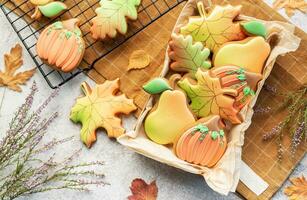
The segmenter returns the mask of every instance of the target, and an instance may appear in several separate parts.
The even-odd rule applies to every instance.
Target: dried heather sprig
[[[278,94],[277,93],[277,88],[273,86],[266,83],[263,85],[263,87],[264,89],[274,95]]]
[[[298,147],[302,141],[302,140],[304,133],[305,122],[301,122],[299,126],[296,130],[292,138],[291,147],[291,156],[294,158],[296,152]]]
[[[270,112],[271,111],[271,107],[267,106],[268,107],[256,106],[255,106],[254,110],[254,114],[259,115],[266,114]]]
[[[101,179],[105,176],[103,174],[89,169],[90,167],[103,165],[103,162],[97,162],[82,163],[71,165],[70,163],[80,154],[80,150],[73,152],[63,159],[58,161],[55,154],[46,157],[48,151],[52,151],[57,146],[67,142],[71,141],[71,137],[59,140],[55,139],[42,145],[42,140],[46,133],[47,129],[50,125],[58,116],[57,112],[53,113],[49,118],[42,118],[42,112],[57,94],[58,90],[52,93],[42,105],[32,114],[30,110],[33,104],[34,95],[38,91],[35,82],[24,104],[20,107],[11,121],[9,129],[0,143],[0,199],[13,199],[25,195],[57,189],[71,189],[84,191],[88,191],[90,185],[102,185],[107,184]]]
[[[266,141],[272,139],[274,136],[279,135],[280,131],[281,132],[283,125],[283,124],[281,121],[279,124],[274,127],[268,132],[266,132],[263,136],[263,140]]]

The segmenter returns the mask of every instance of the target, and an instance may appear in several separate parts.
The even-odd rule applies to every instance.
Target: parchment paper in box
[[[222,194],[227,194],[235,191],[239,181],[240,173],[241,153],[244,142],[244,134],[246,130],[250,125],[254,106],[260,91],[265,81],[269,75],[278,56],[295,50],[299,47],[300,39],[293,34],[294,30],[294,26],[286,23],[270,21],[263,21],[270,32],[276,31],[278,35],[278,39],[272,47],[271,53],[265,65],[264,74],[264,79],[259,82],[255,97],[252,102],[241,110],[241,114],[244,120],[241,124],[233,126],[228,135],[228,147],[222,159],[212,168],[208,168],[194,165],[181,160],[175,156],[171,148],[157,144],[148,139],[144,133],[143,122],[147,114],[154,104],[151,97],[139,118],[136,126],[134,130],[118,138],[118,140],[121,144],[130,148],[137,152],[160,162],[176,167],[185,171],[203,176],[209,186],[214,190]],[[196,6],[197,0],[190,0],[184,7],[180,15],[173,31],[177,32],[179,27],[186,23],[189,16],[197,15],[196,10]],[[163,71],[162,71],[161,76],[165,76],[168,72],[169,59],[166,53]],[[249,20],[254,18],[241,15],[239,19]]]

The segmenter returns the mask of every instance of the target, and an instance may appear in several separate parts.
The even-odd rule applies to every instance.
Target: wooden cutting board
[[[65,19],[71,16],[78,16],[84,22],[81,28],[86,37],[87,49],[85,56],[86,63],[90,63],[93,67],[88,74],[92,79],[98,83],[102,83],[107,79],[111,80],[120,76],[121,84],[121,91],[127,94],[129,98],[133,98],[138,107],[137,117],[143,108],[149,97],[140,87],[151,78],[160,74],[163,64],[166,47],[173,27],[179,15],[184,3],[177,6],[158,20],[133,37],[102,59],[94,62],[98,52],[92,52],[93,48],[89,48],[93,43],[89,33],[89,29],[90,25],[88,21],[95,15],[93,11],[97,4],[98,0],[73,1],[66,1],[72,9],[60,19]],[[247,130],[246,135],[242,158],[259,176],[269,183],[269,188],[262,194],[258,197],[246,187],[243,183],[239,183],[237,190],[245,199],[269,199],[280,187],[304,155],[307,148],[301,145],[294,159],[290,159],[289,147],[292,141],[285,135],[283,143],[285,147],[284,159],[280,165],[277,161],[277,150],[276,141],[262,142],[262,135],[273,127],[284,117],[284,113],[273,115],[254,115],[250,128]],[[307,59],[307,35],[301,30],[297,28],[295,32],[302,40],[300,48],[297,51],[278,58],[271,75],[267,81],[267,83],[275,87],[280,91],[289,91],[294,89],[307,82],[307,62],[303,59]],[[266,4],[260,0],[232,0],[231,4],[239,4],[243,5],[243,14],[266,20],[272,20],[287,21]],[[153,60],[150,66],[141,70],[137,70],[127,71],[128,61],[129,57],[133,50],[144,49],[149,53]],[[39,22],[33,22],[28,17],[33,8],[27,4],[22,4],[26,0],[13,0],[7,6],[14,10],[17,14],[22,15],[29,22],[31,21],[36,28],[44,26]],[[262,90],[257,103],[258,106],[274,108],[280,100],[265,90]],[[169,4],[173,4],[177,0],[156,0],[153,8],[148,7],[148,11],[149,15],[153,15],[160,9]],[[99,43],[95,43],[95,51],[104,51],[104,46]],[[146,13],[138,15],[140,20],[146,20],[149,16]],[[213,0],[212,3],[224,4],[229,3],[229,1]],[[148,3],[152,0],[143,0],[142,5],[143,9]],[[135,22],[130,22],[130,27],[137,26]],[[79,9],[74,9],[77,1]],[[16,4],[23,5],[16,9]],[[85,10],[81,15],[80,10]]]

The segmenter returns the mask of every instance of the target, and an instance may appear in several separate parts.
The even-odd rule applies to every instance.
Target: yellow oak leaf
[[[290,179],[292,185],[285,188],[284,193],[290,198],[288,199],[295,200],[306,200],[307,198],[307,181],[303,175],[302,177],[298,177]]]
[[[33,69],[15,74],[16,71],[23,65],[22,54],[22,48],[18,43],[16,46],[12,48],[9,54],[5,54],[4,57],[5,68],[4,71],[0,71],[0,87],[4,87],[5,86],[12,90],[19,92],[21,92],[22,91],[20,86],[18,85],[22,85],[25,84],[27,80],[28,80],[32,77],[35,72],[35,68]]]
[[[112,81],[106,81],[102,84],[96,86],[95,88],[91,89],[89,85],[85,81],[81,86],[86,96],[77,99],[76,103],[71,110],[70,118],[74,123],[82,122],[81,136],[81,140],[88,146],[86,147],[91,147],[92,143],[96,140],[96,129],[101,128],[105,129],[109,137],[118,137],[123,134],[124,134],[125,130],[121,125],[121,119],[116,115],[121,113],[128,114],[136,109],[132,99],[128,99],[124,94],[116,95],[119,89],[119,79]]]
[[[129,58],[129,60],[128,71],[134,69],[142,69],[146,67],[150,64],[151,60],[150,56],[143,50],[135,50],[137,51],[133,51]]]
[[[307,2],[304,0],[275,0],[273,4],[273,8],[276,9],[280,9],[284,8],[286,12],[286,14],[290,17],[294,15],[295,10],[299,10],[304,13],[306,13],[307,11]]]
[[[231,41],[237,40],[241,40],[245,38],[245,36],[240,27],[240,23],[235,23],[234,20],[240,13],[241,9],[241,6],[233,6],[229,5],[225,6],[215,6],[211,13],[207,14],[204,8],[203,2],[198,2],[197,5],[200,16],[194,16],[189,18],[188,24],[180,29],[180,33],[184,35],[192,35],[194,42],[203,42],[204,46],[210,49],[211,51],[216,52],[219,47],[225,43]]]
[[[220,115],[224,119],[228,120],[235,124],[241,123],[241,119],[238,115],[239,111],[234,106],[235,98],[238,94],[236,90],[229,88],[222,88],[219,78],[209,76],[210,71],[203,72],[200,68],[195,75],[197,82],[197,84],[194,80],[190,80],[187,78],[178,82],[178,86],[184,90],[191,101],[190,105],[193,112],[199,117],[206,117],[212,115]]]

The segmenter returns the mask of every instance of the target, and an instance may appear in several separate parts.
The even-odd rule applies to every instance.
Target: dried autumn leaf
[[[209,60],[208,62],[208,58],[210,54],[210,50],[208,48],[204,48],[203,44],[200,42],[193,43],[193,38],[189,35],[185,37],[181,35],[173,34],[172,35],[172,39],[169,44],[170,48],[169,56],[172,61],[173,61],[170,66],[171,69],[175,71],[183,72],[187,72],[193,75],[197,72],[198,68],[205,69],[205,70],[209,69],[211,66],[211,64]]]
[[[137,18],[137,8],[140,4],[142,0],[101,0],[100,3],[101,7],[97,8],[95,11],[97,15],[92,21],[93,25],[91,28],[92,35],[94,39],[105,39],[108,35],[108,37],[113,38],[117,35],[117,32],[124,34],[127,32],[128,26],[126,21],[127,19],[136,20]]]
[[[242,122],[238,115],[238,110],[234,106],[235,101],[235,97],[238,95],[236,90],[229,88],[222,88],[219,78],[212,77],[209,75],[209,71],[204,72],[199,69],[195,75],[197,82],[196,84],[190,82],[190,80],[186,78],[178,82],[178,84],[187,94],[191,101],[190,105],[193,112],[199,117],[206,117],[210,115],[220,115],[221,118],[230,120],[232,123],[236,124]]]
[[[128,71],[132,69],[142,69],[146,67],[150,64],[151,60],[150,56],[143,50],[136,50],[135,52],[134,50],[130,56],[129,60]]]
[[[290,179],[292,185],[285,188],[284,192],[288,197],[289,195],[289,199],[294,200],[306,200],[307,198],[307,181],[303,175],[302,177],[298,177]]]
[[[20,86],[18,85],[22,85],[25,84],[27,80],[28,80],[32,77],[35,72],[35,69],[33,69],[15,74],[16,71],[23,65],[22,56],[22,48],[18,43],[16,46],[12,48],[9,54],[4,54],[5,69],[4,71],[0,71],[0,87],[6,86],[10,89],[15,91],[20,92],[22,91]]]
[[[215,52],[222,45],[227,42],[235,40],[242,40],[245,36],[240,27],[240,23],[235,23],[234,20],[240,13],[241,9],[241,6],[233,6],[229,5],[225,6],[216,6],[211,13],[207,16],[202,2],[197,2],[198,9],[200,16],[190,17],[187,25],[181,28],[180,33],[184,35],[191,35],[196,43],[198,41],[203,43],[205,47],[209,48],[211,51]]]
[[[149,184],[148,184],[142,179],[134,179],[131,184],[130,189],[132,193],[132,195],[127,198],[130,200],[155,200],[157,199],[158,189],[156,183],[156,181],[153,181]]]
[[[126,98],[125,94],[119,95],[115,95],[119,89],[119,79],[112,81],[106,81],[102,84],[98,85],[92,90],[88,84],[84,82],[82,85],[82,89],[86,96],[84,97],[78,98],[76,103],[71,110],[70,118],[74,123],[81,122],[82,124],[81,135],[81,139],[89,148],[95,140],[96,142],[96,129],[101,128],[105,129],[109,137],[117,137],[125,133],[125,129],[121,125],[121,119],[116,115],[121,113],[128,114],[136,109],[136,107],[131,99]]]
[[[307,2],[304,0],[275,0],[273,4],[273,8],[276,9],[280,9],[284,8],[286,12],[286,14],[290,17],[294,15],[295,10],[299,10],[304,13],[306,13],[307,11]]]

